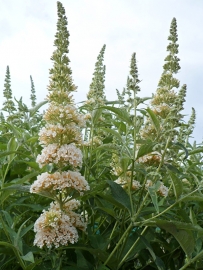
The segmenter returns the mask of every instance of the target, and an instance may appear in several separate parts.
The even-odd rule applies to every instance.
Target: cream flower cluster
[[[66,143],[71,143],[82,144],[83,142],[81,133],[79,128],[75,123],[71,123],[67,125],[63,126],[60,124],[58,123],[54,125],[52,124],[48,124],[40,130],[39,134],[39,138],[40,144],[45,145],[47,145],[51,143],[58,143],[60,140],[62,135],[63,137],[63,144]]]
[[[129,177],[126,177],[126,179],[123,177],[119,177],[115,182],[120,185],[121,185],[122,188],[126,189],[130,183],[130,181],[131,181]],[[161,182],[159,189],[157,191],[158,194],[163,197],[167,197],[168,195],[169,189]],[[139,190],[142,186],[139,181],[135,180],[133,180],[131,189],[134,190]],[[145,188],[147,191],[149,187],[153,186],[153,182],[151,180],[147,180],[145,184]]]
[[[61,172],[63,173],[56,172],[52,174],[47,173],[47,172],[43,173],[37,177],[37,180],[31,185],[30,192],[33,193],[39,193],[43,191],[47,191],[51,193],[55,191],[55,190],[62,191],[67,191],[73,189],[77,191],[82,195],[83,195],[83,191],[89,190],[89,186],[87,182],[83,176],[78,172],[68,171]]]
[[[78,214],[72,211],[78,209],[80,205],[80,203],[79,201],[75,199],[72,199],[63,204],[63,210],[69,217],[72,225],[81,230],[84,231],[86,230],[86,223],[85,223],[83,218],[81,214]],[[60,207],[58,203],[59,202],[52,202],[50,205],[50,209],[52,209],[56,211],[60,211]]]
[[[169,190],[168,187],[166,187],[161,181],[161,184],[158,190],[157,191],[158,194],[163,197],[167,197],[168,195]],[[154,183],[150,180],[147,180],[145,186],[145,187],[148,191],[148,188],[152,186],[153,184]]]
[[[83,143],[82,138],[81,129],[85,124],[85,118],[77,112],[75,107],[73,105],[56,103],[52,101],[45,114],[43,119],[48,123],[39,131],[39,137],[40,143],[43,147],[42,152],[37,157],[36,162],[42,167],[47,164],[54,164],[56,170],[57,166],[59,170],[52,173],[45,172],[38,176],[35,182],[31,185],[30,190],[31,193],[38,193],[49,192],[56,201],[52,202],[48,210],[44,210],[40,217],[36,221],[34,225],[35,237],[34,244],[41,248],[45,246],[49,248],[76,243],[79,237],[77,229],[86,230],[86,225],[82,216],[83,215],[73,212],[78,209],[80,205],[79,201],[75,200],[70,197],[74,192],[78,192],[81,196],[86,191],[90,189],[88,184],[84,177],[78,172],[82,165],[82,152],[77,146]],[[63,170],[67,165],[72,170],[64,171]]]
[[[75,106],[69,104],[65,105],[60,104],[53,102],[52,102],[45,113],[43,117],[45,121],[50,122],[59,122],[59,120],[64,124],[68,124],[73,122],[80,127],[84,127],[86,124],[85,117],[77,112]]]
[[[59,166],[63,166],[70,165],[75,168],[81,167],[82,165],[82,153],[80,149],[78,148],[73,144],[58,146],[58,144],[54,143],[55,144],[50,144],[43,149],[41,155],[38,155],[36,161],[39,165],[41,167],[46,164],[56,164]]]
[[[45,246],[49,248],[53,247],[53,246],[57,248],[61,245],[66,245],[69,243],[74,243],[78,241],[78,232],[76,228],[78,228],[81,230],[86,230],[86,225],[82,219],[82,216],[72,211],[78,208],[80,204],[77,200],[73,199],[65,203],[63,211],[61,210],[59,204],[56,202],[51,202],[50,207],[46,212],[45,209],[40,216],[36,221],[34,225],[34,232],[36,232],[34,244],[41,248]]]
[[[116,180],[115,181],[116,183],[120,185],[124,188],[127,188],[128,186],[129,184],[130,186],[131,180],[128,176],[127,179],[123,178],[124,177],[120,177]],[[133,190],[137,190],[141,188],[141,185],[139,181],[135,180],[132,181],[132,185],[131,189]]]
[[[161,195],[159,196],[165,197],[169,196],[168,195],[169,190],[168,187],[166,187],[162,182],[161,184],[157,192],[159,192],[157,193]]]
[[[150,152],[152,153],[143,156],[137,159],[137,162],[140,163],[146,164],[149,165],[155,165],[160,163],[161,161],[161,157],[160,153],[159,153],[155,151],[156,152]]]
[[[76,228],[71,222],[71,220],[69,216],[61,210],[49,209],[48,211],[44,211],[41,215],[36,221],[34,225],[34,232],[36,233],[35,237],[34,244],[35,245],[39,246],[41,248],[46,245],[49,248],[53,247],[51,246],[59,247],[59,245],[67,245],[69,242],[73,244],[74,243],[78,241],[78,233]]]

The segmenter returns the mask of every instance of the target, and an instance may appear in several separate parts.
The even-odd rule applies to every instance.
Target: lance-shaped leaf
[[[125,110],[127,109],[121,108],[112,107],[108,106],[104,106],[103,108],[108,110],[114,112],[118,118],[121,118],[119,119],[129,124],[130,126],[132,123],[132,121],[130,117],[128,112]]]
[[[113,181],[107,180],[107,182],[109,185],[110,186],[113,198],[121,204],[130,211],[131,211],[131,208],[130,199],[128,195],[124,189],[118,184]]]
[[[160,129],[160,123],[157,117],[153,111],[149,108],[147,108],[146,111],[147,111],[150,118],[157,132],[159,133]]]
[[[142,242],[143,242],[150,253],[156,265],[158,270],[165,270],[165,266],[162,260],[160,259],[162,258],[157,257],[154,252],[152,247],[145,237],[144,237],[141,235],[139,236]]]
[[[16,141],[15,137],[14,137],[10,138],[10,139],[7,146],[7,150],[9,153],[9,151],[11,152],[16,150],[18,146],[17,142]],[[14,159],[15,155],[15,153],[11,153],[13,154],[8,155],[8,161],[9,163]]]
[[[138,151],[136,159],[137,159],[147,154],[152,152],[154,147],[156,144],[156,143],[150,141],[146,141],[139,149],[139,151]]]
[[[159,219],[147,222],[144,223],[145,226],[157,226],[165,230],[173,235],[174,237],[178,242],[188,257],[190,258],[194,250],[195,246],[195,240],[194,236],[193,231],[201,233],[203,230],[200,226],[189,223],[175,221],[159,220],[157,220]]]
[[[30,109],[29,108],[30,116],[31,117],[33,117],[38,110],[49,101],[43,101],[39,103],[34,107]]]
[[[168,171],[170,175],[173,185],[174,192],[177,200],[178,200],[178,199],[181,195],[183,191],[183,187],[182,182],[176,175],[177,174],[175,174],[170,171]]]

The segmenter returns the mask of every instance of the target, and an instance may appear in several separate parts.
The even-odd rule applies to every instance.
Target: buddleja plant
[[[40,167],[50,165],[48,172],[43,173],[38,176],[36,181],[32,185],[30,191],[36,193],[44,193],[51,197],[54,201],[50,205],[49,209],[43,212],[34,225],[34,230],[36,233],[34,244],[40,247],[46,246],[50,248],[53,246],[57,247],[70,243],[74,243],[78,241],[78,234],[77,229],[84,230],[86,226],[81,215],[75,212],[80,205],[79,201],[72,198],[77,193],[83,196],[83,192],[89,189],[89,185],[82,175],[78,171],[82,165],[82,153],[79,147],[81,146],[82,140],[80,128],[85,126],[84,116],[79,114],[73,104],[72,92],[76,89],[72,81],[71,74],[71,70],[69,67],[69,60],[67,55],[68,51],[68,32],[66,28],[67,23],[64,9],[61,3],[57,1],[58,14],[58,18],[56,38],[54,44],[56,48],[51,59],[54,63],[53,67],[50,71],[50,83],[48,88],[49,94],[47,97],[49,106],[43,117],[46,124],[39,132],[39,140],[43,148],[41,153],[36,160]]]
[[[84,115],[79,113],[74,103],[73,95],[76,88],[73,82],[68,54],[69,36],[64,8],[61,3],[57,2],[58,17],[56,38],[54,42],[55,50],[51,58],[53,66],[50,70],[50,80],[47,97],[48,107],[38,126],[34,120],[28,123],[35,128],[27,128],[26,117],[35,114],[39,106],[35,104],[35,94],[33,81],[31,79],[31,93],[32,109],[26,109],[21,101],[16,102],[21,109],[25,109],[25,119],[21,113],[19,126],[10,122],[2,115],[1,130],[3,126],[7,128],[9,133],[1,132],[1,136],[8,141],[1,139],[0,150],[0,162],[1,188],[0,265],[2,269],[48,269],[89,270],[148,269],[172,270],[177,269],[202,269],[202,240],[203,230],[202,207],[202,156],[203,148],[195,143],[191,145],[189,140],[195,124],[195,110],[186,124],[182,114],[186,93],[186,84],[179,89],[179,81],[174,77],[180,69],[178,55],[178,42],[176,19],[172,20],[164,67],[157,90],[153,96],[149,107],[145,108],[144,101],[148,98],[140,98],[140,83],[136,58],[136,53],[132,54],[127,84],[122,93],[117,90],[118,100],[108,102],[104,94],[105,68],[103,61],[105,46],[101,50],[96,63],[87,103],[80,108]],[[100,136],[100,142],[96,145],[94,136]],[[39,143],[36,133],[40,126]],[[83,134],[87,140],[83,144]],[[84,126],[87,118],[87,127]]]

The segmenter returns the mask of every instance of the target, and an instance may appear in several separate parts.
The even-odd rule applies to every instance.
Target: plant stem
[[[187,268],[189,265],[193,263],[199,259],[203,256],[203,250],[193,258],[182,267],[178,270],[183,270]]]
[[[140,239],[140,236],[137,238],[137,239],[128,251],[121,261],[118,266],[118,268],[118,270],[120,266],[121,268],[121,266],[125,260],[134,248]],[[148,227],[147,225],[143,230],[140,235],[144,234]]]
[[[136,220],[144,205],[144,204],[146,201],[149,195],[149,193],[148,191],[144,198],[138,210],[137,211],[137,212],[133,218],[132,219],[133,222]]]
[[[131,222],[130,224],[125,232],[119,241],[116,245],[115,247],[107,259],[104,263],[104,266],[107,265],[107,264],[110,260],[118,248],[122,242],[123,240],[132,228],[133,226],[133,225]]]
[[[165,213],[172,208],[177,204],[184,200],[187,197],[191,195],[199,190],[199,188],[198,188],[180,199],[173,204],[171,205],[166,209],[160,213],[148,219],[141,222],[138,222],[134,223],[134,226],[138,226],[143,225],[148,222],[160,216]],[[137,216],[133,219],[134,221]]]
[[[109,239],[110,241],[112,237],[117,226],[118,222],[118,220],[117,220],[114,225],[113,229],[110,235]],[[119,215],[119,220],[122,212],[122,211],[121,209]]]

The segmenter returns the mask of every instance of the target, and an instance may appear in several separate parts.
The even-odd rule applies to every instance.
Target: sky
[[[203,141],[203,123],[202,119],[203,111],[203,36],[202,28],[203,22],[203,0],[197,0],[118,0],[63,0],[62,3],[65,9],[68,20],[68,30],[70,34],[69,57],[74,83],[79,87],[74,100],[78,103],[85,100],[91,81],[97,56],[103,45],[106,44],[104,63],[106,67],[106,75],[105,92],[108,100],[116,100],[116,89],[121,91],[126,85],[126,79],[129,72],[130,59],[133,52],[136,52],[141,92],[140,97],[149,97],[155,92],[163,69],[164,59],[167,54],[166,49],[168,42],[170,24],[173,17],[177,18],[179,54],[181,69],[177,75],[181,85],[187,83],[187,94],[184,113],[187,121],[193,106],[197,114],[196,124],[193,136],[197,143]],[[3,102],[3,94],[6,66],[9,65],[11,76],[11,81],[13,96],[17,99],[23,98],[24,103],[30,106],[30,74],[34,81],[38,103],[43,101],[47,94],[47,86],[49,82],[49,69],[53,66],[50,58],[54,49],[53,44],[56,31],[57,15],[57,5],[55,0],[0,0],[0,107]]]

